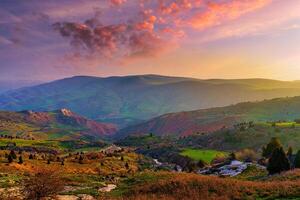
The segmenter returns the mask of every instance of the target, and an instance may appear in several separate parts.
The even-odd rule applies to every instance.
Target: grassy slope
[[[179,154],[185,156],[192,158],[193,160],[200,161],[200,160],[204,161],[204,162],[209,164],[217,157],[225,157],[226,155],[226,153],[218,151],[213,150],[209,150],[193,149],[186,149]]]
[[[179,143],[184,146],[188,146],[188,145],[200,148],[200,147],[204,148],[222,150],[229,151],[242,149],[249,148],[257,150],[260,150],[262,146],[268,143],[272,137],[278,137],[281,141],[285,148],[291,146],[295,150],[300,150],[300,145],[298,141],[300,140],[300,125],[293,126],[294,123],[280,123],[273,127],[271,123],[258,123],[253,127],[246,130],[235,129],[231,130],[223,130],[215,132],[210,134],[202,135],[192,135],[179,140]]]
[[[213,132],[222,128],[223,127],[231,127],[236,123],[248,121],[261,121],[261,122],[277,120],[292,120],[300,118],[300,97],[295,97],[291,98],[282,98],[257,102],[240,103],[232,106],[185,112],[173,113],[160,116],[143,123],[123,129],[124,130],[119,131],[119,137],[123,137],[129,134],[136,133],[144,134],[147,133],[153,133],[157,135],[175,135],[179,136],[188,135],[199,132]]]

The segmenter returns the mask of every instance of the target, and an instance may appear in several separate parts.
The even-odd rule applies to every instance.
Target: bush
[[[22,185],[21,192],[23,193],[24,197],[25,200],[39,200],[46,197],[50,198],[54,198],[54,196],[55,196],[64,189],[64,183],[60,177],[60,175],[58,171],[53,169],[54,170],[44,169],[38,169],[36,173],[28,177],[23,180]]]
[[[250,149],[246,149],[239,151],[235,153],[235,156],[237,160],[239,160],[247,162],[251,162],[258,159],[258,157],[255,151]]]

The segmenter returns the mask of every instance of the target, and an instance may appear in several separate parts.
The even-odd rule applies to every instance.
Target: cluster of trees
[[[279,173],[290,170],[292,168],[300,168],[300,149],[295,156],[294,154],[293,156],[293,148],[289,147],[287,152],[285,152],[281,143],[279,139],[274,137],[275,138],[272,138],[268,145],[263,147],[262,152],[262,156],[268,160],[267,170],[269,171],[269,174],[274,174]]]
[[[19,152],[19,156],[18,157],[14,150],[11,150],[9,154],[5,154],[5,156],[7,159],[8,163],[11,163],[18,158],[18,162],[19,164],[23,164],[23,161],[22,152]]]
[[[244,131],[250,128],[254,127],[254,122],[252,121],[248,122],[244,122],[236,124],[234,126],[235,129],[239,129],[240,131]]]
[[[1,134],[0,137],[0,138],[11,139],[11,140],[13,139],[17,139],[32,140],[36,140],[34,138],[29,136],[25,137],[15,136],[8,135],[4,134],[6,135]]]

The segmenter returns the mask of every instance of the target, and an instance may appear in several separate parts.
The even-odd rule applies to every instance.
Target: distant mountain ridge
[[[10,90],[18,89],[19,88],[32,86],[37,85],[42,83],[41,81],[37,81],[23,80],[16,81],[10,80],[0,80],[0,94],[6,92]]]
[[[177,77],[172,77],[153,75],[139,75],[135,76],[113,77],[102,78],[98,77],[80,76],[68,78],[40,85],[10,91],[0,95],[0,110],[8,110],[17,111],[26,110],[47,111],[56,110],[62,108],[67,108],[81,115],[94,120],[116,124],[121,128],[148,120],[154,117],[167,113],[193,110],[225,106],[242,102],[269,99],[280,97],[292,96],[296,96],[300,95],[300,82],[296,81],[280,81],[264,79],[249,79],[223,80],[219,79],[203,80],[191,78]]]
[[[156,135],[165,136],[165,135],[182,136],[190,135],[196,133],[207,133],[216,131],[225,128],[230,128],[239,123],[253,121],[257,122],[262,121],[267,121],[290,120],[300,119],[300,96],[296,97],[286,98],[279,98],[257,102],[251,102],[241,103],[230,106],[184,112],[170,113],[152,119],[143,123],[125,128],[119,131],[116,137],[122,138],[131,135],[142,135],[152,133]]]

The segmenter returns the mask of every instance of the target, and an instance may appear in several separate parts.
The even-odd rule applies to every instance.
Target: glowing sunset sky
[[[102,76],[140,74],[156,74],[193,77],[200,78],[251,78],[255,77],[288,80],[300,79],[300,0],[294,0],[42,0],[0,0],[0,80],[13,79],[51,80],[74,75],[85,75]]]

